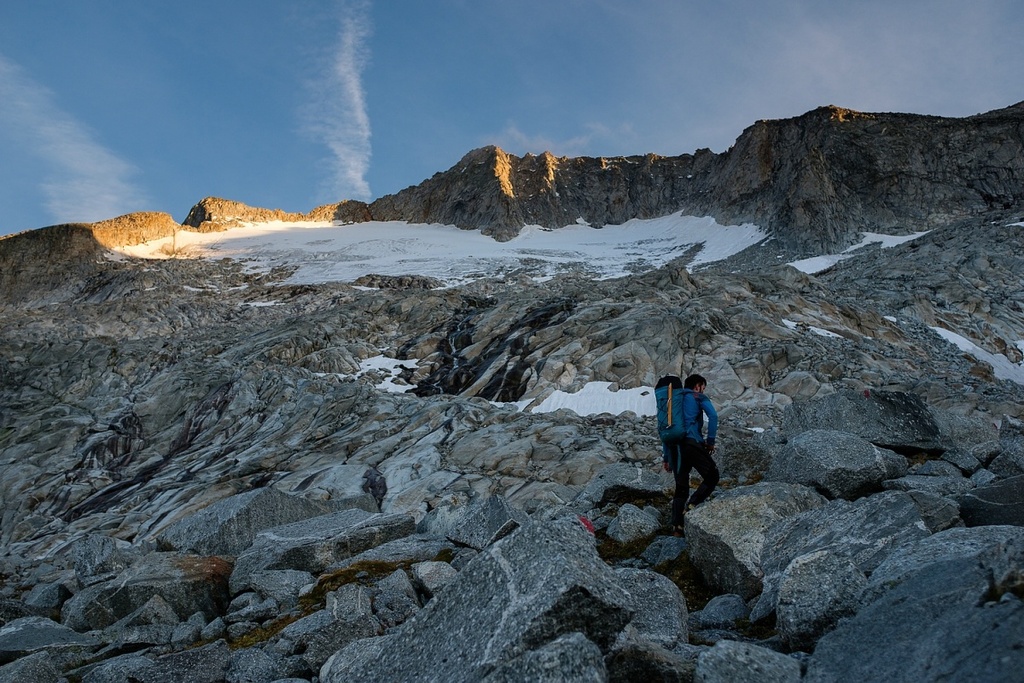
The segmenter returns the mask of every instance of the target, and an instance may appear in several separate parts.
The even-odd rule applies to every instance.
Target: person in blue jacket
[[[711,401],[704,393],[707,383],[706,379],[697,373],[685,378],[682,391],[684,424],[686,429],[685,437],[681,441],[663,442],[663,466],[666,471],[672,471],[675,479],[675,491],[672,502],[672,525],[675,535],[682,535],[684,514],[707,499],[719,482],[720,474],[713,457],[718,425],[717,413]],[[691,469],[696,469],[703,481],[690,496],[689,481]],[[707,419],[705,436],[705,415]]]

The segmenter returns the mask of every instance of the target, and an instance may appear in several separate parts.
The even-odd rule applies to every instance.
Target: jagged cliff
[[[492,147],[471,152],[452,169],[416,186],[370,204],[370,215],[383,219],[451,223],[465,228],[478,227],[503,240],[514,236],[524,223],[560,228],[581,218],[595,227],[681,211],[696,215],[709,215],[728,223],[754,222],[789,245],[825,249],[850,246],[857,231],[906,231],[924,229],[996,208],[1008,208],[1024,198],[1024,104],[983,115],[958,119],[900,114],[866,114],[825,106],[793,119],[758,122],[744,131],[730,150],[718,155],[705,150],[676,157],[652,155],[607,159],[554,157],[549,154],[519,158]]]

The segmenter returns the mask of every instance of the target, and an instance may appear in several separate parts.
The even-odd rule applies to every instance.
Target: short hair
[[[684,387],[688,389],[693,389],[700,385],[707,385],[706,379],[702,376],[698,374],[692,374],[686,378],[684,383]]]

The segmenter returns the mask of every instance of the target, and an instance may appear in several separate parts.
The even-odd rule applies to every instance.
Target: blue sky
[[[705,147],[721,153],[757,119],[790,117],[829,103],[856,109],[964,116],[1024,101],[1024,4],[1017,0],[535,0],[223,0],[37,0],[0,3],[0,235],[67,221],[95,221],[134,211],[165,211],[181,222],[193,204],[210,195],[296,212],[343,199],[371,200],[398,191],[451,167],[470,149],[493,143],[517,155],[550,151],[558,155],[683,154]]]

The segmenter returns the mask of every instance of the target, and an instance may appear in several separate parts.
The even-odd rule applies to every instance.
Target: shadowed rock
[[[324,514],[329,511],[326,504],[287,494],[270,487],[239,494],[214,503],[168,527],[157,536],[157,541],[167,548],[184,552],[207,555],[219,554],[236,555],[247,549],[260,531]]]
[[[786,409],[783,423],[785,434],[795,435],[812,430],[833,430],[853,434],[878,446],[899,452],[942,450],[939,426],[923,401],[916,395],[903,392],[875,391],[866,390],[862,392],[845,390],[820,399],[794,403]]]
[[[385,678],[430,681],[476,681],[527,652],[537,650],[566,635],[578,631],[605,653],[632,616],[629,595],[620,587],[614,574],[597,556],[591,535],[574,519],[557,522],[532,524],[493,544],[470,562],[447,589],[406,623],[373,657],[344,664],[344,678],[336,678],[329,665],[320,674],[324,683],[340,681],[377,681]],[[445,648],[436,648],[438,642],[446,642]]]
[[[908,467],[905,458],[891,451],[877,447],[867,440],[846,432],[820,429],[813,429],[794,436],[773,459],[766,476],[769,480],[800,484],[814,488],[828,497],[851,499],[882,490],[883,481],[905,475]]]

